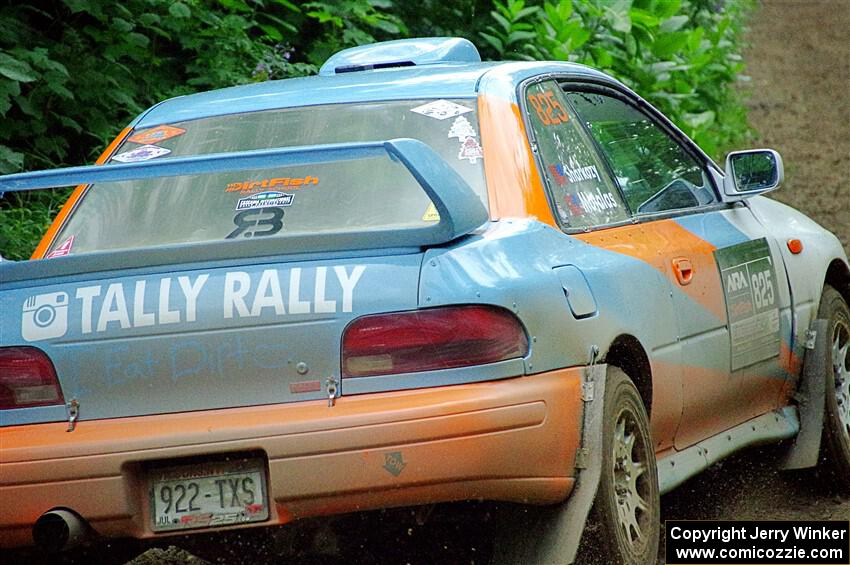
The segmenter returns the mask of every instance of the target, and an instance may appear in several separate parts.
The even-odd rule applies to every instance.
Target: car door
[[[656,254],[654,241],[641,235],[642,227],[632,225],[628,207],[609,168],[587,131],[570,107],[557,81],[549,79],[526,85],[523,107],[532,138],[532,146],[537,156],[550,206],[560,228],[574,237],[565,239],[563,259],[553,266],[559,277],[581,276],[586,278],[599,303],[601,324],[609,338],[620,333],[633,333],[647,352],[653,376],[650,422],[656,451],[671,449],[681,415],[682,399],[681,353],[678,342],[671,283],[664,273],[664,259]],[[654,320],[653,324],[643,324],[642,318]],[[577,239],[588,247],[576,248]]]
[[[780,361],[782,308],[790,314],[790,297],[779,251],[746,207],[729,206],[719,203],[708,159],[658,116],[640,108],[640,102],[619,90],[576,87],[567,92],[567,98],[606,160],[638,228],[630,231],[629,238],[648,239],[664,262],[664,274],[671,283],[677,329],[682,352],[683,413],[675,442],[675,448],[682,449],[775,407],[787,377]],[[790,315],[785,329],[790,337]]]

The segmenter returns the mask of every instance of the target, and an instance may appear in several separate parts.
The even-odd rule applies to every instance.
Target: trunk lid
[[[141,270],[110,271],[37,280],[36,285],[22,281],[4,286],[0,293],[0,346],[29,345],[42,349],[53,360],[67,402],[77,400],[81,420],[278,403],[327,398],[328,378],[339,384],[341,333],[354,317],[372,313],[416,308],[421,253],[381,250],[381,255],[293,260],[266,259],[262,262],[193,264]],[[5,425],[22,422],[7,412],[3,419]]]

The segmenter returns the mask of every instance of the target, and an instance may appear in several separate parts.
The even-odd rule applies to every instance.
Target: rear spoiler
[[[488,221],[487,210],[473,190],[430,146],[418,140],[400,138],[381,142],[347,143],[257,150],[181,157],[136,163],[75,167],[0,176],[0,193],[24,191],[100,183],[314,164],[367,159],[385,156],[404,165],[434,203],[440,218],[438,223],[424,227],[381,229],[353,232],[326,232],[314,234],[169,245],[152,248],[97,252],[53,258],[48,261],[0,262],[0,281],[5,282],[35,278],[127,268],[289,254],[440,245],[466,235]]]

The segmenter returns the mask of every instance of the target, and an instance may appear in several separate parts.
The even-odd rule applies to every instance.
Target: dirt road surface
[[[786,183],[770,197],[799,209],[838,235],[850,255],[850,41],[846,38],[850,25],[850,0],[767,0],[752,17],[745,59],[750,80],[742,88],[748,96],[749,116],[757,135],[751,146],[775,148],[782,155],[786,171]],[[664,498],[663,519],[850,519],[850,501],[831,492],[809,472],[791,476],[775,472],[772,462],[778,455],[776,448],[746,452],[721,463]]]
[[[758,134],[751,146],[776,148],[784,157],[787,181],[772,197],[800,209],[839,235],[850,253],[850,40],[850,0],[768,0],[752,18],[746,60],[751,81],[742,87],[749,93],[750,120]],[[133,565],[203,563],[192,555],[212,563],[357,564],[484,563],[489,551],[486,534],[491,506],[469,505],[440,508],[423,526],[417,525],[416,511],[399,510],[344,517],[336,521],[343,536],[335,535],[323,521],[243,533],[220,533],[160,540],[157,544],[116,541],[74,551],[58,560],[27,552],[7,555],[3,563],[41,563],[120,564],[132,560]],[[781,453],[781,447],[744,452],[717,465],[663,498],[662,519],[850,519],[850,501],[830,491],[812,472],[790,475],[775,472],[775,460]]]
[[[850,0],[768,0],[751,20],[750,47],[744,55],[751,83],[743,89],[749,93],[750,121],[759,135],[753,147],[762,146],[776,149],[782,154],[786,169],[786,182],[772,197],[799,209],[838,235],[850,254],[850,41],[846,32],[850,27]]]

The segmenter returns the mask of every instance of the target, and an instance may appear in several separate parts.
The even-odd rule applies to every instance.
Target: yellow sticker
[[[430,203],[427,209],[422,217],[422,221],[431,222],[436,222],[440,220],[439,214],[434,204]]]

